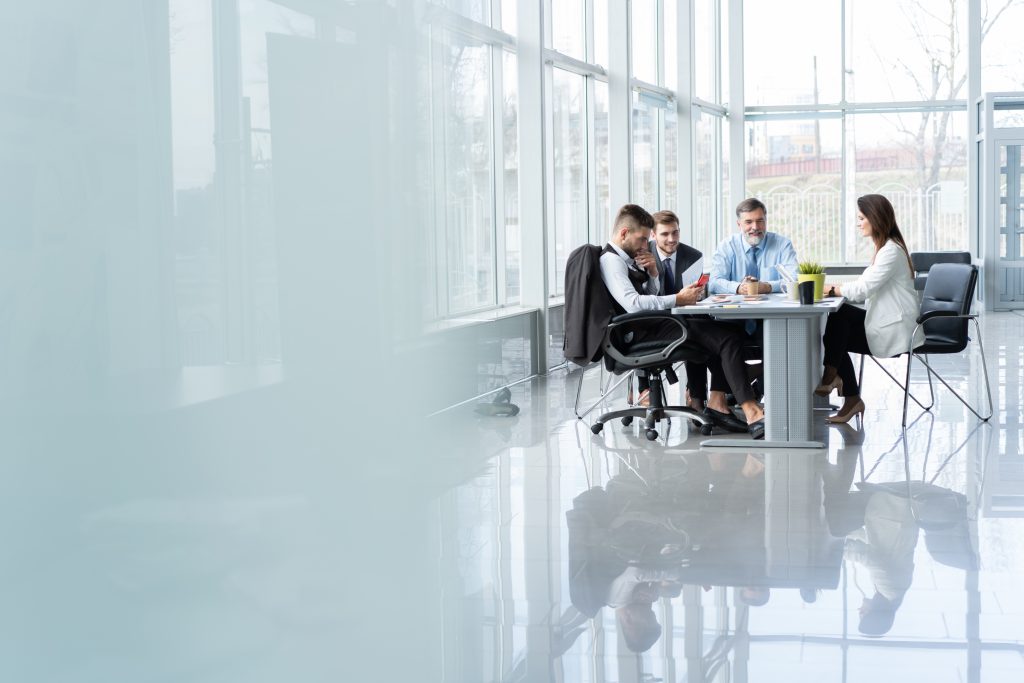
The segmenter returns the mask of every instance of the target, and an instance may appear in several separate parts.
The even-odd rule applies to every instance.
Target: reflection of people
[[[852,302],[865,302],[865,309],[845,304],[828,318],[824,335],[824,372],[815,393],[826,396],[837,388],[845,400],[838,413],[827,418],[831,423],[844,423],[865,410],[849,352],[868,353],[878,357],[890,357],[908,350],[920,305],[914,286],[914,272],[906,243],[899,229],[891,203],[883,195],[865,195],[857,199],[858,210],[857,219],[862,236],[871,238],[875,248],[871,263],[857,280],[849,283],[826,285],[826,295],[843,296]]]
[[[690,540],[684,528],[686,512],[672,503],[685,488],[668,487],[654,495],[630,475],[616,475],[605,489],[594,487],[576,497],[566,516],[569,534],[569,586],[571,603],[585,616],[594,617],[604,605],[613,608],[627,647],[634,652],[647,651],[661,635],[661,629],[652,605],[660,597],[676,597],[680,591],[679,575],[684,559],[690,548]]]
[[[909,498],[882,489],[870,494],[865,511],[864,526],[847,537],[846,557],[868,568],[875,594],[865,598],[859,610],[860,616],[859,629],[864,635],[879,636],[888,632],[893,625],[895,614],[912,582],[914,566],[913,557],[918,538],[919,527],[915,521]]]
[[[781,291],[782,278],[776,269],[778,265],[786,266],[795,274],[797,267],[797,256],[791,241],[787,238],[767,230],[767,209],[763,202],[755,198],[748,198],[739,203],[736,209],[738,233],[727,239],[720,244],[713,257],[709,292],[716,294],[763,294]]]
[[[616,609],[616,616],[619,627],[626,645],[630,651],[638,653],[647,651],[661,637],[662,627],[658,621],[652,606],[652,602],[638,601]]]
[[[695,285],[683,289],[675,294],[661,295],[657,261],[647,248],[655,220],[640,206],[629,204],[621,208],[614,223],[612,235],[600,258],[600,267],[603,281],[621,313],[649,310],[663,310],[696,302],[701,288]],[[763,411],[756,401],[748,379],[742,353],[742,337],[733,326],[713,320],[691,318],[687,323],[688,334],[687,343],[696,346],[719,359],[726,382],[743,411],[751,433],[756,438],[764,438]],[[662,327],[655,329],[631,341],[674,339],[679,336],[679,326],[667,321]]]
[[[627,646],[632,652],[643,652],[649,649],[660,637],[662,630],[653,608],[653,603],[664,594],[662,588],[678,585],[679,566],[664,569],[629,567],[611,585],[605,602],[615,609],[616,618]]]

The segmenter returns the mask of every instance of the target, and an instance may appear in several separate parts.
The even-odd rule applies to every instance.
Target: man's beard
[[[747,235],[744,236],[749,246],[759,246],[763,241],[765,235],[751,235]]]

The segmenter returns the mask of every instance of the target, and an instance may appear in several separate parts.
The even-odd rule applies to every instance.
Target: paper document
[[[795,282],[797,278],[796,278],[795,274],[790,273],[785,265],[779,264],[775,266],[776,270],[782,278],[788,282]]]

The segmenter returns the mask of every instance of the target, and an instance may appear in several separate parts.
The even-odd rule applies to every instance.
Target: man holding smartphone
[[[621,313],[649,310],[662,310],[695,303],[704,289],[695,283],[673,294],[661,294],[657,261],[648,247],[655,219],[640,206],[628,204],[620,209],[614,221],[611,238],[602,252],[599,263],[602,281]],[[727,323],[692,316],[686,323],[690,334],[687,342],[703,349],[713,358],[711,407],[725,407],[725,389],[730,388],[744,414],[747,429],[757,440],[764,437],[764,414],[751,389],[742,356],[742,333]],[[679,336],[679,327],[667,323],[662,329],[648,331],[642,338],[633,342],[662,338],[669,339]],[[731,426],[721,421],[729,417],[716,410],[711,419],[728,430]],[[716,375],[721,376],[721,389],[716,381]],[[734,416],[737,427],[744,426]]]

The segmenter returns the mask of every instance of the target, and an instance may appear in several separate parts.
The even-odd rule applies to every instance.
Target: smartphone
[[[706,286],[710,279],[710,273],[703,273],[695,284],[702,286]]]

